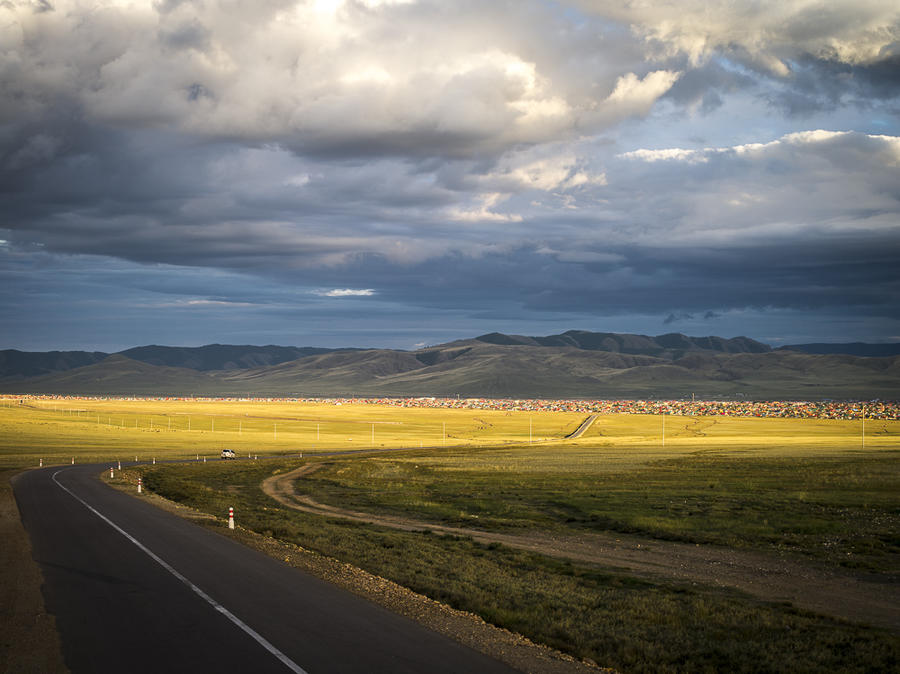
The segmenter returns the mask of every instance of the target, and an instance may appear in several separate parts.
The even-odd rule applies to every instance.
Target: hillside
[[[170,347],[153,345],[133,348],[120,352],[121,356],[153,365],[187,368],[203,372],[221,370],[247,369],[270,366],[308,356],[332,351],[331,349],[308,347],[300,348],[269,345],[261,347],[246,345],[228,345],[212,344],[200,347]]]
[[[248,369],[275,365],[307,356],[331,352],[335,349],[312,347],[300,347],[233,345],[212,344],[199,347],[177,347],[150,345],[128,349],[118,353],[126,358],[156,366],[185,368],[202,372],[222,370]],[[21,379],[62,372],[100,362],[113,354],[102,352],[69,351],[27,352],[11,349],[0,351],[0,379]]]
[[[21,379],[69,370],[99,362],[110,354],[99,352],[71,351],[26,352],[11,349],[0,351],[0,378],[15,379]]]
[[[114,354],[97,363],[74,369],[17,382],[0,382],[2,390],[20,393],[46,393],[100,395],[171,395],[203,391],[212,394],[217,391],[218,379],[191,369],[152,365]]]
[[[871,344],[858,342],[852,343],[823,343],[801,344],[783,346],[778,350],[789,350],[812,354],[841,354],[865,357],[888,357],[900,355],[900,343]]]
[[[595,340],[576,334],[571,345],[546,345],[495,334],[409,352],[377,349],[321,352],[267,366],[211,370],[154,365],[118,354],[86,366],[39,377],[0,380],[1,390],[19,393],[181,395],[414,396],[545,398],[675,398],[695,396],[703,398],[900,399],[900,357],[866,358],[844,355],[818,355],[786,350],[756,352],[758,343],[706,338],[670,339],[618,335]],[[618,350],[596,348],[610,338]]]
[[[643,335],[612,333],[598,333],[575,330],[571,330],[561,334],[544,337],[528,337],[498,333],[491,333],[475,338],[477,341],[501,345],[518,345],[556,347],[564,347],[568,346],[586,350],[656,356],[673,359],[692,351],[709,351],[725,353],[767,353],[772,349],[767,345],[745,337],[726,339],[714,336],[702,337],[691,337],[678,333],[670,333],[654,337]]]

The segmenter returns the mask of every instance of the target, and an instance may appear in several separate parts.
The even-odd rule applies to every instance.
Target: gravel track
[[[875,625],[900,633],[900,583],[877,574],[853,573],[800,559],[795,556],[714,546],[672,542],[614,533],[554,534],[550,532],[530,532],[522,534],[508,534],[434,524],[408,518],[360,512],[321,504],[308,495],[299,493],[295,486],[301,478],[319,468],[319,464],[309,464],[289,472],[268,478],[262,484],[263,491],[283,505],[300,511],[408,531],[429,531],[442,535],[466,536],[483,543],[498,543],[514,548],[579,562],[615,568],[641,577],[687,581],[715,586],[734,588],[766,601],[788,602],[800,608],[843,619]]]

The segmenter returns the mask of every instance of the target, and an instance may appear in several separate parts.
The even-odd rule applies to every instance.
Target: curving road
[[[106,486],[97,477],[105,465],[88,465],[32,470],[14,480],[14,490],[23,522],[31,538],[34,557],[43,570],[46,610],[56,616],[66,664],[74,674],[125,672],[307,673],[352,672],[512,672],[509,667],[433,632],[412,621],[253,550]]]

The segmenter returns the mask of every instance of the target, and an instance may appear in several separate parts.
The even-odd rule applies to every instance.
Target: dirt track
[[[284,505],[301,511],[410,531],[431,531],[438,534],[470,537],[479,542],[500,544],[551,556],[626,570],[630,574],[646,577],[665,578],[735,588],[767,601],[786,601],[801,608],[836,617],[886,627],[900,633],[900,584],[871,574],[855,574],[809,563],[791,556],[711,546],[668,542],[625,535],[590,533],[560,536],[545,532],[532,532],[514,535],[432,524],[411,519],[358,512],[328,506],[296,491],[295,484],[298,479],[319,467],[316,463],[265,480],[262,485],[263,491]]]

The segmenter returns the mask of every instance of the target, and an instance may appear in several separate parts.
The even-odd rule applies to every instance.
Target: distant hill
[[[175,347],[151,345],[128,349],[118,354],[133,360],[156,366],[185,368],[202,372],[224,370],[256,368],[275,365],[300,358],[334,351],[334,349],[311,347],[300,347],[233,345],[214,344],[198,347]],[[68,351],[26,352],[15,350],[0,351],[0,379],[27,378],[62,372],[100,362],[112,355],[104,352]]]
[[[246,345],[227,345],[213,344],[200,347],[171,347],[154,345],[133,348],[119,353],[125,357],[153,365],[187,368],[203,372],[219,370],[244,369],[275,365],[307,356],[330,352],[333,349],[308,347],[300,348],[269,345],[261,347]]]
[[[0,378],[0,390],[19,393],[181,395],[388,396],[444,396],[530,398],[678,398],[682,397],[767,399],[900,399],[900,356],[866,358],[841,354],[811,354],[785,349],[773,350],[748,338],[688,337],[676,334],[655,337],[574,331],[543,338],[491,334],[414,351],[312,349],[291,360],[276,361],[290,355],[290,347],[230,347],[219,345],[182,350],[174,347],[140,347],[83,366],[33,377]]]
[[[863,357],[888,357],[900,355],[900,343],[874,344],[856,342],[854,343],[820,343],[789,345],[778,348],[781,350],[788,350],[811,354],[842,354]]]
[[[113,354],[101,361],[90,365],[11,384],[0,382],[3,389],[18,392],[100,395],[175,395],[196,392],[216,393],[218,382],[213,376],[192,369],[153,365],[134,360],[119,354]]]
[[[18,379],[38,376],[56,372],[60,372],[96,363],[106,358],[108,354],[100,352],[70,351],[26,352],[15,350],[2,350],[0,354],[0,378]]]
[[[719,337],[691,337],[678,333],[670,333],[654,337],[642,335],[611,333],[600,333],[572,330],[561,334],[544,337],[528,337],[498,333],[491,333],[474,338],[478,341],[500,345],[518,345],[556,347],[573,347],[585,350],[602,351],[673,358],[690,351],[711,351],[725,353],[766,353],[772,350],[768,345],[745,337],[726,339]]]

